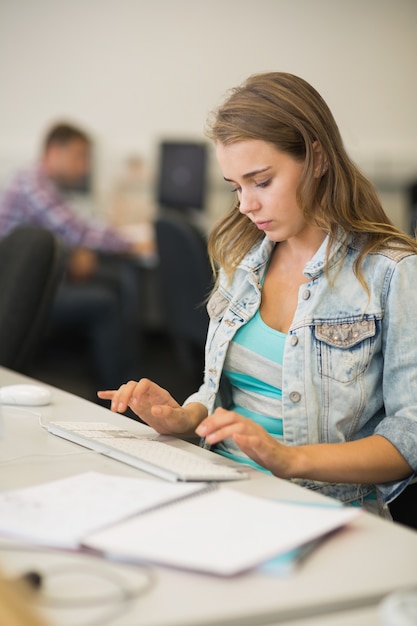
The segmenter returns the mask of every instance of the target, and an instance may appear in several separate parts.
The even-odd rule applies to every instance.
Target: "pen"
[[[207,443],[206,438],[204,437],[200,439],[199,447],[204,448],[202,449],[210,450],[211,448],[211,444]]]
[[[290,574],[295,568],[300,566],[307,558],[318,546],[324,539],[324,537],[319,537],[308,542],[298,547],[283,553],[265,562],[259,567],[260,571],[263,571],[267,573],[278,575]]]

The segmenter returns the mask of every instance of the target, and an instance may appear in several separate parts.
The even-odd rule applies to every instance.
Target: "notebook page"
[[[131,561],[145,561],[226,576],[235,574],[253,567],[274,556],[288,551],[325,534],[347,523],[360,513],[357,509],[342,507],[322,507],[293,505],[254,497],[226,488],[219,488],[138,517],[133,518],[92,535],[83,542],[87,546],[101,551],[113,557]]]
[[[133,514],[137,514],[207,488],[206,483],[170,483],[148,479],[125,477],[94,472],[89,472],[22,489],[0,493],[0,534],[38,544],[54,547],[77,548],[83,536],[95,530],[117,522]]]

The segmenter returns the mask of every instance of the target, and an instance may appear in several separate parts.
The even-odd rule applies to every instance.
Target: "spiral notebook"
[[[285,554],[332,532],[353,520],[360,512],[352,507],[294,504],[261,498],[236,491],[227,487],[213,486],[208,489],[140,516],[136,516],[90,535],[83,540],[83,545],[114,559],[132,563],[150,563],[223,576],[232,576],[254,568],[274,557]]]
[[[338,506],[320,506],[274,501],[250,495],[216,484],[175,484],[136,478],[127,478],[91,472],[41,485],[0,494],[0,532],[12,538],[59,547],[86,549],[110,558],[132,563],[149,563],[224,576],[232,576],[251,569],[272,558],[304,545],[327,534],[348,523],[360,513],[357,509]]]

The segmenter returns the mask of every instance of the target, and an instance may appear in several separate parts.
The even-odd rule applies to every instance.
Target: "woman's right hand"
[[[105,400],[111,400],[111,411],[123,413],[128,407],[146,423],[161,434],[185,434],[192,433],[200,422],[208,413],[203,405],[190,404],[189,407],[183,407],[176,402],[169,392],[148,379],[144,378],[137,382],[131,380],[116,390],[98,391],[98,397]]]

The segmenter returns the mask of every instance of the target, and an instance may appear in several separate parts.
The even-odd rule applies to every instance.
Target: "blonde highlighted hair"
[[[262,140],[274,145],[279,150],[304,163],[303,171],[297,193],[298,205],[307,223],[315,224],[330,234],[328,252],[336,236],[343,232],[345,248],[352,233],[361,235],[362,247],[355,266],[355,273],[365,287],[360,268],[365,255],[392,243],[407,251],[417,252],[417,244],[413,239],[394,226],[385,213],[373,185],[359,170],[347,155],[338,127],[328,106],[318,92],[306,81],[292,74],[276,72],[252,75],[241,85],[231,90],[226,100],[212,115],[207,124],[207,134],[214,142],[226,145],[245,140]],[[209,240],[209,253],[213,267],[221,266],[230,279],[239,263],[251,248],[265,236],[245,215],[239,212],[238,200],[231,211],[214,227]],[[320,146],[322,163],[328,168],[322,176],[315,176],[316,161],[312,144]]]

